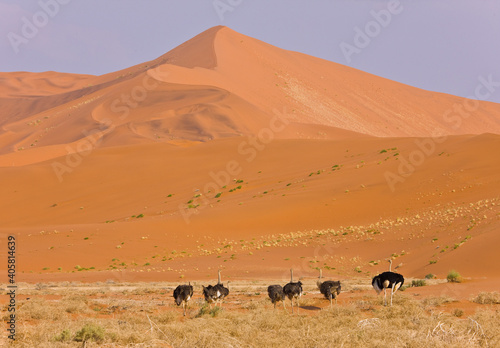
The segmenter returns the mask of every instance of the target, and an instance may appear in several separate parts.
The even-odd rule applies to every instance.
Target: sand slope
[[[221,140],[185,147],[161,143],[98,149],[81,159],[81,164],[58,178],[51,161],[35,165],[2,169],[1,195],[9,202],[2,209],[3,232],[17,233],[23,246],[19,254],[27,271],[41,272],[47,266],[49,279],[65,279],[77,265],[86,268],[95,267],[99,272],[84,274],[91,279],[112,278],[114,266],[142,280],[140,271],[149,279],[175,279],[182,274],[200,278],[218,265],[228,267],[232,276],[261,276],[263,266],[269,276],[280,276],[291,265],[305,275],[314,275],[318,266],[333,268],[342,277],[358,274],[356,269],[369,276],[387,268],[385,258],[394,255],[406,276],[421,277],[430,272],[443,277],[453,267],[469,277],[497,277],[498,273],[492,265],[496,255],[500,208],[498,164],[476,154],[500,150],[500,137],[495,135],[452,137],[442,144],[409,176],[397,183],[393,193],[386,179],[387,172],[399,175],[399,166],[418,149],[414,139],[394,138],[373,138],[330,141],[306,140],[276,140],[268,145],[250,162],[251,155],[238,153],[242,139]],[[236,175],[227,174],[228,163],[240,172]]]

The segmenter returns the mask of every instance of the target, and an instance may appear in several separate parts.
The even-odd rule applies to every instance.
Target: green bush
[[[99,342],[103,341],[104,337],[104,328],[101,327],[94,324],[86,324],[82,329],[77,332],[75,336],[74,341],[81,342],[94,341]]]
[[[426,284],[425,280],[412,280],[411,286],[413,287],[417,287],[426,286]]]
[[[54,340],[59,342],[63,342],[70,341],[71,337],[71,335],[70,330],[66,329],[62,331],[61,334],[54,337]]]
[[[453,282],[460,283],[462,282],[462,276],[457,272],[458,271],[452,270],[448,273],[447,277],[447,281],[449,282]]]

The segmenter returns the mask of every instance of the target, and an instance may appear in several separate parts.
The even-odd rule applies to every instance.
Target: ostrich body
[[[202,286],[203,288],[202,292],[206,302],[210,304],[210,307],[212,307],[212,303],[216,302],[217,300],[217,292],[214,287],[215,286],[210,285],[206,286],[208,287]]]
[[[268,288],[268,295],[274,305],[275,310],[276,308],[276,303],[280,301],[283,303],[284,310],[285,308],[285,294],[282,286],[280,285],[270,285]]]
[[[330,308],[332,308],[332,299],[335,299],[335,303],[337,304],[337,295],[340,294],[341,290],[341,286],[340,281],[327,281],[321,282],[322,275],[322,271],[320,268],[319,273],[320,271],[319,279],[317,283],[318,288],[323,296],[330,301]]]
[[[186,314],[186,307],[188,302],[191,298],[193,295],[193,288],[194,287],[189,284],[187,285],[181,285],[177,286],[173,293],[173,296],[175,300],[176,305],[179,306],[182,304],[183,308],[183,316],[187,315]]]
[[[296,300],[297,310],[299,313],[299,300],[301,296],[303,291],[302,287],[302,283],[300,281],[296,282],[293,282],[293,269],[291,269],[291,279],[290,283],[286,284],[283,289],[285,295],[290,299],[292,308],[292,315],[293,313],[293,301],[294,297]]]
[[[384,289],[384,306],[388,305],[387,304],[387,296],[386,292],[390,287],[391,291],[391,307],[392,305],[392,301],[393,295],[404,283],[404,278],[401,274],[390,271],[384,272],[374,277],[372,281],[372,285],[378,295]],[[392,260],[390,262],[389,270],[391,270]]]

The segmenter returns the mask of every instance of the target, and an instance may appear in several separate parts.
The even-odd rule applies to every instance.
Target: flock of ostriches
[[[277,303],[281,301],[285,310],[285,299],[287,296],[291,303],[292,309],[292,313],[294,313],[293,304],[295,298],[298,313],[299,309],[299,300],[303,292],[301,281],[293,282],[293,269],[291,269],[291,281],[283,287],[280,285],[270,285],[268,288],[268,294],[275,309]],[[387,290],[390,289],[391,293],[390,305],[392,306],[392,300],[394,293],[404,284],[404,278],[400,273],[391,272],[392,260],[389,260],[390,264],[388,272],[384,272],[376,276],[372,280],[372,285],[378,295],[382,291],[384,291],[384,306],[387,306]],[[226,288],[221,281],[220,269],[218,272],[218,281],[216,285],[203,286],[203,295],[206,301],[211,307],[213,303],[222,307],[222,301],[229,293],[229,280]],[[317,284],[319,290],[330,302],[331,309],[333,300],[337,303],[337,296],[341,291],[341,286],[340,281],[322,281],[322,272],[320,268]],[[186,308],[187,304],[193,295],[193,287],[190,283],[187,285],[179,285],[174,291],[173,296],[178,307],[182,304],[183,308],[183,315],[186,316]]]

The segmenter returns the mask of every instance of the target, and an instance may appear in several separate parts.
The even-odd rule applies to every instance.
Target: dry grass
[[[480,304],[500,304],[500,294],[497,292],[493,292],[489,293],[485,292],[481,292],[474,298],[470,301]]]
[[[11,346],[20,347],[81,347],[85,339],[87,347],[283,347],[329,347],[333,346],[364,347],[396,346],[415,347],[452,347],[460,345],[471,347],[500,346],[500,314],[498,310],[481,311],[470,317],[462,318],[431,309],[453,300],[446,298],[439,298],[419,301],[403,293],[394,298],[394,307],[382,307],[380,298],[371,293],[355,290],[345,296],[333,310],[329,309],[326,300],[311,286],[307,295],[300,300],[300,315],[291,315],[289,301],[285,312],[280,305],[275,311],[263,290],[264,284],[243,283],[235,285],[223,309],[210,308],[197,296],[191,301],[187,316],[183,318],[181,312],[173,303],[170,284],[158,284],[154,286],[136,285],[139,291],[127,284],[127,292],[123,294],[123,287],[115,286],[113,291],[103,292],[93,287],[50,287],[51,295],[57,294],[61,297],[57,299],[35,294],[48,290],[25,289],[27,293],[31,293],[31,300],[18,300],[17,341]],[[82,295],[86,292],[94,295]],[[352,289],[358,288],[352,284]]]

